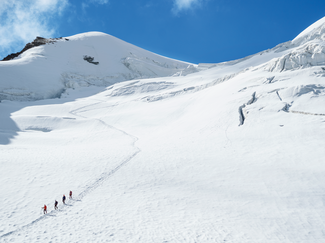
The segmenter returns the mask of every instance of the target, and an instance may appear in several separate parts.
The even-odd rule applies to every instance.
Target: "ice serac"
[[[63,38],[51,39],[51,41],[45,41],[43,45],[35,46],[22,52],[12,60],[0,62],[0,100],[6,99],[11,100],[33,100],[59,97],[68,88],[75,88],[81,86],[88,86],[92,85],[101,86],[107,86],[118,82],[135,79],[171,76],[186,70],[193,72],[193,66],[192,64],[167,58],[150,52],[123,41],[110,35],[99,32],[90,32]]]
[[[282,45],[276,48],[276,51],[285,53],[282,56],[272,60],[266,65],[265,69],[272,72],[279,72],[304,68],[315,66],[320,66],[325,64],[325,17],[324,17],[307,28],[302,32],[293,40]]]

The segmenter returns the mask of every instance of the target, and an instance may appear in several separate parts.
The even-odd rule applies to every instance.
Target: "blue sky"
[[[325,16],[325,0],[198,0],[0,0],[0,59],[11,53],[20,51],[27,42],[31,42],[36,36],[49,37],[69,36],[80,33],[91,31],[100,31],[112,35],[130,43],[164,56],[194,63],[213,63],[238,59],[273,47],[280,43],[291,40],[307,27],[316,21]]]

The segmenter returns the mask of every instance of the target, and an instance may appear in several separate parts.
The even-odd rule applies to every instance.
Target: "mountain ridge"
[[[39,45],[28,49],[12,60],[0,62],[0,68],[1,72],[0,77],[0,100],[4,99],[15,100],[30,100],[52,98],[59,97],[65,89],[92,85],[107,86],[117,82],[139,78],[144,78],[170,76],[189,68],[192,64],[175,60],[158,55],[137,47],[106,34],[98,32],[89,32],[65,38],[52,40],[42,39],[45,44]],[[44,85],[48,86],[49,90],[43,89]],[[89,62],[90,59],[94,61]],[[92,65],[95,63],[99,65]]]
[[[304,30],[293,40],[280,44],[273,48],[236,60],[213,64],[192,64],[167,58],[147,51],[102,32],[87,32],[68,37],[52,38],[46,39],[38,36],[33,42],[27,44],[21,52],[10,55],[4,59],[12,59],[0,63],[0,100],[6,99],[13,100],[29,100],[53,98],[58,98],[68,89],[91,85],[102,86],[108,86],[118,82],[129,80],[177,75],[186,75],[209,68],[235,65],[239,63],[247,63],[246,68],[249,67],[250,59],[255,58],[254,65],[260,65],[264,63],[265,68],[271,71],[279,71],[324,64],[324,48],[322,44],[325,23],[325,17]],[[49,90],[41,89],[42,85],[48,85]],[[256,62],[259,55],[265,57]],[[308,42],[314,42],[305,47]],[[92,65],[85,65],[85,61]]]

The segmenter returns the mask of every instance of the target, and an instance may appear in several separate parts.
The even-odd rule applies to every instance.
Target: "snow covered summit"
[[[97,85],[98,86],[107,86],[117,82],[139,78],[146,78],[170,76],[179,73],[188,68],[190,64],[160,56],[127,43],[107,34],[96,32],[90,32],[64,38],[45,40],[45,45],[41,45],[27,50],[13,60],[0,62],[0,100],[4,99],[15,100],[30,100],[60,97],[66,88],[73,88],[81,86]]]

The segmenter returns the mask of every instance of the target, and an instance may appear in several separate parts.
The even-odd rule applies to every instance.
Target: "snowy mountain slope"
[[[63,93],[65,89],[92,85],[103,86],[107,86],[117,82],[139,78],[143,78],[169,76],[188,68],[190,64],[160,56],[137,47],[122,41],[112,36],[98,32],[91,32],[54,40],[49,43],[29,49],[13,60],[0,62],[0,99],[21,100],[30,100],[59,97]]]
[[[324,40],[324,31],[325,17],[323,17],[323,18],[317,21],[313,24],[311,25],[298,35],[293,41],[294,43],[301,44],[308,41],[316,39],[319,39]]]
[[[317,36],[301,43],[287,42],[267,51],[236,61],[206,66],[199,71],[185,76],[159,77],[118,82],[105,88],[93,86],[68,89],[57,99],[22,102],[3,100],[0,104],[0,161],[1,165],[0,176],[0,194],[3,199],[0,209],[0,241],[1,242],[196,242],[323,242],[325,237],[324,226],[324,197],[325,169],[323,160],[325,129],[325,87],[322,48],[324,41]],[[61,203],[62,194],[70,190],[74,191],[74,198],[65,205]],[[307,36],[322,29],[322,23],[315,28],[309,28],[302,36]],[[45,202],[49,207],[49,213],[44,216],[40,211]],[[59,201],[59,211],[53,209],[54,198]],[[80,83],[83,77],[76,72]]]

